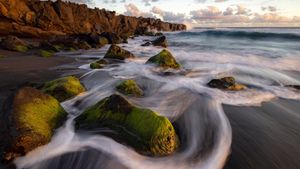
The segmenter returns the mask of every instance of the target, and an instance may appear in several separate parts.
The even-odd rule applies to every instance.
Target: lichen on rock
[[[131,80],[133,79],[129,80],[126,80],[122,82],[118,85],[116,87],[117,90],[122,93],[126,95],[133,96],[141,96],[143,95],[143,91],[138,85],[135,80]]]
[[[113,44],[109,49],[105,55],[104,58],[110,59],[114,59],[123,60],[130,58],[134,58],[135,56],[130,52],[118,46]]]
[[[44,92],[51,95],[61,102],[71,98],[85,91],[85,89],[84,87],[76,77],[72,76],[67,76],[69,77],[63,77],[49,82],[45,83],[41,89]]]
[[[123,97],[115,94],[111,96],[106,98],[105,98],[93,106],[89,108],[78,117],[75,120],[77,129],[87,130],[102,127],[108,127],[119,133],[124,141],[132,146],[140,152],[157,156],[162,156],[171,154],[175,151],[179,144],[179,141],[173,126],[169,120],[165,117],[161,116],[149,109],[141,108],[135,106]]]
[[[55,98],[36,89],[29,87],[24,87],[17,91],[13,99],[10,125],[11,144],[5,154],[5,160],[10,161],[16,157],[24,155],[28,152],[36,148],[49,142],[53,134],[55,129],[61,125],[67,114],[61,106],[59,102]]]
[[[179,69],[181,67],[180,65],[168,50],[164,49],[160,52],[160,53],[150,58],[146,63],[148,64],[150,63],[155,64],[163,68],[168,68]]]
[[[233,77],[223,77],[225,78],[218,79],[214,79],[210,81],[207,85],[210,87],[215,88],[226,90],[231,90],[236,91],[243,90],[247,88],[245,85],[236,83],[235,78]]]

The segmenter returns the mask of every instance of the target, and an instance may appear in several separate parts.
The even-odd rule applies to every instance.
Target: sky
[[[300,27],[300,0],[67,0],[73,2],[86,3],[90,7],[97,7],[101,9],[104,8],[122,14],[133,16],[153,17],[158,18],[164,21],[178,23],[182,23],[192,27],[196,26],[203,27],[280,27]]]

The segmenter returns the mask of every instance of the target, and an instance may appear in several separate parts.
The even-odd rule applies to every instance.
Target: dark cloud
[[[277,12],[277,8],[274,6],[268,6],[266,7],[262,7],[262,10],[265,11],[273,12]]]

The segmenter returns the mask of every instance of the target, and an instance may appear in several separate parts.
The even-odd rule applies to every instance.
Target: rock
[[[225,78],[218,79],[214,79],[210,81],[207,85],[210,87],[215,88],[226,90],[232,90],[237,91],[242,90],[247,88],[246,86],[241,84],[237,84],[234,77],[223,77]]]
[[[162,36],[158,38],[153,41],[152,42],[153,45],[156,46],[161,46],[166,48],[168,45],[168,44],[167,40],[165,36]]]
[[[163,33],[162,32],[159,32],[155,33],[155,36],[163,36]]]
[[[117,85],[116,89],[120,92],[126,95],[133,96],[141,96],[143,95],[143,91],[142,90],[138,85],[135,80],[126,80],[124,81],[118,85]]]
[[[287,85],[287,87],[290,87],[295,89],[300,90],[300,85]]]
[[[185,30],[186,26],[182,24],[175,24],[164,22],[158,19],[127,16],[122,15],[118,15],[114,12],[96,8],[91,10],[87,5],[71,3],[62,1],[52,2],[54,1],[20,0],[8,0],[0,2],[1,22],[0,31],[2,36],[15,34],[30,38],[34,37],[39,38],[70,35],[83,34],[97,33],[99,34],[103,32],[113,32],[120,36],[124,34],[127,35],[131,35],[135,32],[139,34],[151,29],[155,29],[159,31],[178,31]]]
[[[90,68],[93,69],[102,69],[103,67],[103,65],[96,62],[94,62],[90,64]]]
[[[6,161],[10,161],[17,157],[22,156],[34,149],[49,142],[56,128],[59,127],[66,118],[67,114],[61,106],[59,102],[53,97],[38,90],[30,87],[24,87],[17,91],[13,99],[12,106],[12,112],[8,115],[10,116],[9,127],[11,140],[9,145],[5,153],[4,160]]]
[[[160,116],[155,112],[149,109],[140,108],[135,106],[128,101],[120,95],[113,95],[102,100],[95,105],[89,108],[78,117],[75,120],[77,129],[85,130],[94,129],[101,127],[108,127],[117,132],[120,137],[128,144],[132,146],[137,150],[143,153],[150,153],[155,156],[162,156],[171,154],[175,151],[179,144],[179,142],[175,131],[170,121],[166,117]]]
[[[104,37],[108,40],[109,44],[118,44],[122,42],[123,40],[121,37],[114,33],[110,32],[102,32],[100,36]]]
[[[145,46],[143,47],[148,46],[152,45],[152,43],[151,42],[147,42],[143,44],[140,46]]]
[[[109,59],[115,59],[124,60],[130,58],[134,58],[135,56],[131,53],[129,51],[125,50],[118,46],[113,44],[109,49],[105,55],[104,58]]]
[[[78,49],[82,49],[87,50],[93,48],[85,41],[81,41],[81,40],[76,44]]]
[[[14,36],[8,36],[3,39],[2,38],[1,45],[4,49],[5,49],[13,51],[22,52],[26,52],[28,49],[28,44],[24,41]]]
[[[152,57],[146,62],[147,64],[152,63],[157,65],[163,68],[168,68],[179,69],[181,66],[180,65],[168,50],[164,49],[160,52],[160,53]]]
[[[54,51],[48,50],[40,50],[40,56],[47,58],[52,57],[54,55]]]
[[[63,46],[61,45],[53,45],[50,43],[46,41],[42,42],[41,42],[39,46],[39,48],[45,50],[49,51],[58,52],[63,49]]]
[[[41,89],[44,92],[50,95],[51,95],[61,102],[71,98],[85,91],[85,89],[84,87],[76,77],[72,76],[69,76],[61,78],[45,83]]]

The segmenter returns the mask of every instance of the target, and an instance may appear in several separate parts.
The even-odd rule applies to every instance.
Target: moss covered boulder
[[[2,39],[1,43],[1,47],[7,50],[15,51],[20,52],[24,52],[28,51],[29,47],[29,45],[24,41],[14,36],[8,36],[3,39]]]
[[[210,81],[207,85],[212,88],[216,88],[224,90],[232,90],[237,91],[242,90],[248,88],[244,85],[236,83],[235,78],[233,77],[223,77],[225,78],[218,79],[214,79]]]
[[[25,155],[28,152],[36,148],[49,142],[56,128],[59,127],[66,118],[67,114],[61,106],[58,100],[53,97],[38,90],[30,87],[24,87],[17,91],[13,99],[12,104],[12,111],[10,114],[9,129],[10,127],[10,136],[11,140],[4,157],[6,161],[12,160],[16,157]]]
[[[104,58],[110,59],[114,59],[123,60],[130,58],[134,58],[135,56],[130,52],[118,46],[113,44],[109,49],[105,55]]]
[[[156,46],[161,46],[166,48],[168,45],[167,38],[164,36],[162,36],[158,38],[153,41],[152,42],[153,45]]]
[[[104,59],[101,59],[97,61],[90,64],[90,68],[93,69],[101,69],[107,64],[109,64],[109,62]]]
[[[72,76],[67,76],[69,77],[65,77],[61,78],[45,83],[41,89],[44,92],[50,95],[51,95],[61,102],[71,98],[85,91],[85,89],[84,87],[76,77]]]
[[[55,52],[51,50],[40,50],[39,56],[40,55],[41,57],[48,58],[54,56],[54,54]]]
[[[135,106],[128,101],[120,95],[113,95],[106,98],[99,102],[95,105],[89,108],[78,117],[75,120],[77,129],[88,130],[92,130],[101,127],[108,127],[112,129],[117,132],[119,136],[121,135],[121,139],[132,146],[138,151],[143,153],[150,154],[156,156],[162,156],[171,154],[175,151],[178,146],[179,142],[175,131],[170,121],[165,117],[161,116],[149,109],[140,108]]]
[[[142,90],[138,85],[135,80],[126,80],[120,83],[120,84],[116,86],[116,89],[120,92],[126,95],[133,96],[141,96],[143,95],[143,91]]]
[[[168,50],[164,49],[160,52],[160,53],[150,58],[146,63],[148,64],[152,63],[164,68],[168,68],[179,69],[181,67],[180,65]]]

